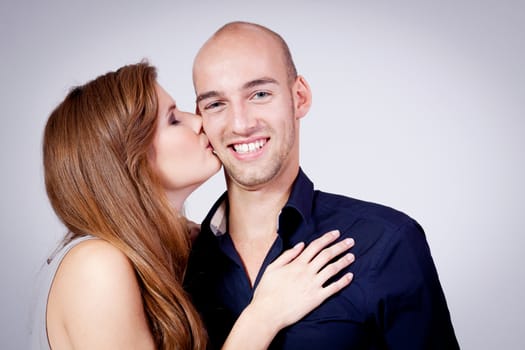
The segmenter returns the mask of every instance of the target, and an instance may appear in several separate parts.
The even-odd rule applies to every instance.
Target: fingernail
[[[300,242],[296,244],[293,248],[294,249],[298,249],[298,248],[303,246],[304,244],[304,242]]]
[[[352,238],[349,238],[345,239],[345,244],[349,246],[353,245],[355,243],[353,239]]]
[[[332,235],[336,237],[338,237],[340,235],[340,231],[338,230],[334,230],[333,232],[332,230]]]
[[[345,257],[348,261],[353,262],[355,260],[355,256],[351,253],[348,253]]]

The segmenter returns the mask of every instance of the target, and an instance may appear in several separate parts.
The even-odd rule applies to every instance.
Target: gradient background
[[[159,68],[159,82],[173,95],[182,109],[194,110],[191,70],[192,60],[200,45],[224,22],[240,19],[262,23],[282,34],[289,43],[299,69],[313,88],[314,101],[310,114],[302,120],[302,166],[318,188],[392,206],[416,218],[425,229],[448,301],[456,332],[463,349],[524,349],[525,277],[522,266],[525,159],[525,1],[509,0],[371,1],[194,1],[190,5],[180,1],[27,1],[3,0],[0,6],[0,75],[1,129],[0,271],[2,280],[0,314],[0,344],[2,349],[25,349],[34,277],[39,267],[64,232],[49,205],[44,191],[41,160],[41,136],[48,114],[74,84],[81,84],[104,72],[147,58]],[[220,174],[193,194],[187,206],[187,215],[199,222],[225,186]]]

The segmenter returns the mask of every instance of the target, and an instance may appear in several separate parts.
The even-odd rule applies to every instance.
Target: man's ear
[[[308,112],[310,108],[312,101],[312,95],[310,87],[304,76],[298,75],[292,87],[292,91],[294,102],[295,118],[299,119],[305,116]]]

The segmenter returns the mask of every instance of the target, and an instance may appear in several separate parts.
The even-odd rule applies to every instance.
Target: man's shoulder
[[[416,221],[404,212],[387,205],[365,200],[354,198],[340,194],[330,193],[316,190],[314,200],[314,209],[318,214],[345,217],[349,221],[357,222],[364,221],[390,228],[394,228]]]
[[[381,256],[386,255],[400,245],[417,245],[418,249],[426,246],[425,232],[418,222],[403,212],[385,205],[353,198],[337,194],[316,191],[314,203],[316,223],[320,227],[340,230],[343,236],[355,238],[356,244],[354,248],[354,254],[363,260],[364,254],[374,260],[382,260]]]

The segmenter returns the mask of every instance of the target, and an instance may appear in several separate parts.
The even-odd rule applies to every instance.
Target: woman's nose
[[[192,113],[186,112],[184,112],[190,120],[190,124],[192,129],[198,134],[199,134],[204,131],[203,130],[202,125],[203,125],[202,121],[202,117],[198,115]]]
[[[194,118],[196,122],[196,129],[197,133],[202,133],[203,131],[203,124],[202,117],[198,115],[194,115]]]

